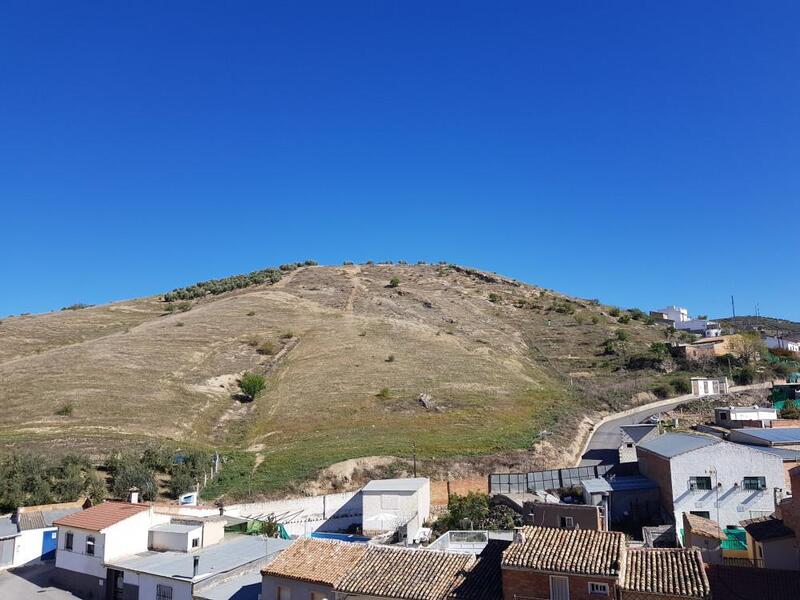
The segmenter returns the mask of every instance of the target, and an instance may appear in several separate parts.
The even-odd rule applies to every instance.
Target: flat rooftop
[[[188,533],[202,527],[202,524],[187,524],[169,523],[167,524],[162,524],[151,527],[149,531],[155,531],[160,532],[182,534]]]
[[[744,428],[736,430],[738,435],[746,435],[752,438],[765,441],[771,444],[800,444],[800,427],[782,428]]]
[[[226,537],[221,543],[190,553],[170,551],[166,552],[149,551],[111,561],[107,563],[114,568],[149,574],[177,580],[198,582],[222,573],[228,572],[281,551],[291,545],[294,541],[235,534]],[[198,575],[193,577],[193,558],[199,556]]]
[[[401,479],[394,479],[372,480],[362,488],[362,491],[369,492],[411,492],[419,490],[428,483],[428,478],[405,478]]]

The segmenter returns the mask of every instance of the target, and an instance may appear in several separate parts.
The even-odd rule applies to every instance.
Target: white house
[[[372,535],[399,530],[403,538],[410,540],[417,539],[419,530],[430,515],[430,481],[426,478],[410,478],[408,479],[388,479],[371,481],[361,489],[363,529],[366,535]]]
[[[121,572],[105,566],[110,562],[121,557],[148,551],[149,530],[152,526],[169,522],[170,516],[155,513],[152,507],[143,504],[124,502],[106,502],[56,520],[54,524],[58,527],[58,542],[54,578],[63,587],[81,596],[103,597],[107,589],[124,589],[125,584]]]
[[[23,507],[18,508],[14,514],[5,518],[0,529],[0,567],[15,567],[55,559],[57,543],[57,527],[52,523],[57,519],[82,510],[86,502],[81,500],[73,502]]]
[[[741,521],[771,514],[781,500],[785,484],[783,462],[779,456],[751,447],[722,441],[715,437],[681,433],[668,433],[641,443],[637,448],[640,472],[657,483],[661,491],[661,502],[667,512],[673,515],[675,523],[681,526],[685,512],[713,520],[723,528],[738,528]]]
[[[800,336],[794,335],[789,335],[785,336],[764,336],[763,341],[765,345],[768,349],[780,349],[798,353],[800,353]]]
[[[716,337],[721,335],[722,329],[719,323],[705,319],[693,319],[689,317],[687,308],[675,306],[669,306],[652,312],[651,314],[661,315],[664,320],[672,322],[675,329],[697,333],[707,337]]]
[[[637,462],[636,446],[641,442],[656,437],[660,434],[659,426],[655,424],[633,424],[620,426],[620,431],[621,443],[619,449],[619,462],[624,463]]]
[[[771,427],[771,422],[777,419],[777,410],[773,408],[766,408],[757,406],[747,407],[739,407],[727,406],[714,408],[715,416],[715,424],[730,429],[748,427]]]
[[[699,397],[711,395],[727,394],[729,389],[728,381],[726,377],[719,378],[713,377],[691,377],[692,395]]]

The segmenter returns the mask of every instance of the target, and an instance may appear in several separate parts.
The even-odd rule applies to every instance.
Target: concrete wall
[[[58,545],[56,555],[56,567],[82,573],[97,578],[105,579],[106,574],[103,560],[106,539],[102,533],[69,527],[58,527]],[[86,543],[89,536],[95,539],[94,556],[86,554]],[[73,546],[71,551],[65,548],[67,533],[73,533]]]
[[[550,574],[518,569],[502,568],[503,594],[504,600],[517,600],[521,598],[540,598],[545,599],[550,598]],[[555,576],[567,576],[569,580],[569,588],[570,600],[601,600],[605,599],[612,600],[616,599],[616,580],[605,577],[584,576],[561,574],[554,573]],[[610,587],[608,596],[589,594],[589,582],[607,583]]]
[[[701,536],[685,530],[684,547],[693,547],[699,549],[703,558],[704,564],[722,564],[723,560],[721,541],[717,539]]]
[[[672,507],[675,523],[682,524],[684,512],[699,511],[709,511],[709,518],[715,521],[723,528],[730,525],[738,526],[741,520],[763,516],[771,513],[776,509],[774,488],[785,488],[783,464],[779,457],[740,445],[723,442],[674,457],[670,462],[671,467]],[[762,491],[743,490],[742,478],[762,476],[766,478],[766,489]],[[689,490],[689,481],[691,476],[710,476],[712,490]]]
[[[57,528],[53,528],[29,530],[20,532],[15,541],[15,545],[13,566],[18,566],[33,562],[37,562],[41,559],[43,535],[57,535]]]
[[[316,531],[330,532],[343,531],[352,525],[361,525],[362,514],[361,491],[288,499],[269,502],[232,505],[225,508],[225,513],[246,518],[265,517],[272,514],[283,525],[291,535],[302,535]]]
[[[104,553],[101,555],[106,562],[119,557],[147,551],[149,538],[149,528],[155,525],[169,522],[169,516],[155,513],[151,509],[134,515],[103,530],[105,541]]]
[[[150,539],[149,545],[151,549],[159,551],[165,551],[172,550],[182,552],[188,552],[192,551],[192,540],[197,538],[198,542],[197,548],[200,548],[200,541],[202,537],[202,526],[198,526],[189,532],[176,532],[153,530],[149,531]]]
[[[157,600],[156,592],[158,584],[164,585],[172,587],[173,594],[172,596],[173,600],[192,600],[192,584],[188,582],[169,579],[147,574],[139,574],[138,578],[139,600]],[[127,583],[129,572],[125,571],[125,578]]]
[[[430,485],[427,481],[421,488],[415,491],[362,491],[363,528],[365,532],[377,533],[391,531],[402,525],[408,525],[408,539],[415,539],[419,529],[430,514]],[[385,515],[394,515],[393,519],[378,519],[374,517]]]
[[[336,596],[332,587],[287,579],[268,576],[264,576],[262,580],[262,591],[261,600],[277,600],[278,596],[278,587],[288,589],[292,600],[311,600],[311,593],[313,592],[321,595],[320,600],[335,600]]]
[[[639,469],[641,474],[654,481],[659,487],[661,504],[669,513],[673,513],[673,488],[669,460],[639,447],[638,455],[639,457]]]
[[[52,580],[54,584],[63,589],[69,590],[74,595],[85,600],[103,600],[105,597],[105,579],[73,570],[66,569],[56,566],[52,574]],[[57,553],[57,558],[60,553],[60,549]]]
[[[572,517],[576,529],[605,530],[604,521],[598,506],[579,505],[548,503],[526,503],[524,507],[527,511],[530,507],[530,511],[525,517],[525,523],[542,527],[561,528],[561,517]]]

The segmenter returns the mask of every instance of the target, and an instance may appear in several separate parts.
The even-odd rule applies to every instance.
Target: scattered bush
[[[800,407],[798,407],[797,402],[793,400],[787,400],[784,408],[780,410],[779,415],[780,419],[800,419]]]
[[[490,302],[495,303],[499,302],[501,298],[499,294],[492,292],[488,294],[488,298]]]
[[[756,376],[756,371],[754,367],[750,365],[746,365],[736,370],[733,377],[735,382],[739,385],[749,385],[755,382]]]
[[[351,261],[347,260],[343,262],[343,266],[352,266],[354,264],[353,261]]]
[[[295,334],[291,331],[290,330],[281,334],[280,338],[283,339],[287,339],[285,340],[291,339],[295,337]]]
[[[677,376],[670,379],[670,383],[674,390],[679,394],[687,394],[692,392],[691,380],[687,377],[681,376]]]
[[[637,308],[632,308],[628,311],[632,319],[640,321],[644,321],[647,317],[646,313],[641,310]]]
[[[256,314],[256,312],[255,311],[251,311],[249,312],[248,312],[246,316],[255,316]]]
[[[216,295],[233,290],[266,283],[273,284],[280,280],[282,276],[281,269],[269,268],[243,275],[237,275],[219,279],[214,279],[197,283],[193,285],[176,289],[163,295],[164,302],[173,302],[177,300],[189,300],[203,297],[207,295]]]
[[[387,399],[391,397],[391,392],[388,387],[383,387],[376,395],[376,397],[382,399]]]
[[[318,262],[313,260],[307,260],[302,264],[305,266],[317,266],[318,264]]]
[[[591,320],[592,324],[597,324],[599,321],[599,317],[596,315],[592,315]]]
[[[396,276],[391,278],[389,282],[388,287],[393,288],[397,288],[400,284],[400,279]]]
[[[621,313],[620,309],[617,307],[611,307],[609,311],[609,315],[613,317],[619,317]]]
[[[670,398],[673,394],[673,389],[669,383],[660,383],[653,388],[653,392],[658,398],[663,399]]]
[[[183,327],[185,325],[184,322],[180,321],[179,321],[175,323],[175,327]]]
[[[56,410],[55,414],[59,416],[72,416],[74,409],[74,405],[70,402],[63,404]]]
[[[92,306],[94,305],[82,303],[78,303],[67,306],[61,308],[62,311],[72,311],[84,309]]]
[[[395,356],[392,354],[390,354],[384,361],[390,363],[395,361]]]
[[[625,341],[629,339],[629,334],[625,331],[621,330],[617,330],[615,334],[617,340],[620,341]]]
[[[259,393],[265,389],[266,385],[266,381],[264,377],[258,374],[250,372],[246,372],[239,381],[239,387],[243,394],[252,400],[254,400]]]
[[[670,355],[669,347],[665,343],[661,342],[655,342],[651,344],[649,349],[651,353],[660,358],[665,358]]]
[[[617,320],[619,323],[624,324],[628,324],[632,318],[628,315],[622,315]]]
[[[261,355],[274,355],[276,352],[276,347],[275,343],[269,340],[261,342],[257,347],[256,352]]]

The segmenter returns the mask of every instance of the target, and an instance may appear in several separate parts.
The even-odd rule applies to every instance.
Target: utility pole
[[[734,297],[735,296],[731,295],[732,317],[734,318],[736,317],[735,308]]]
[[[415,441],[413,444],[412,442],[413,463],[413,475],[415,479],[417,476],[416,455],[416,446]]]

